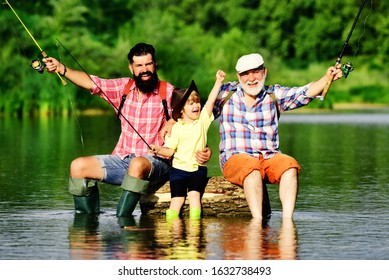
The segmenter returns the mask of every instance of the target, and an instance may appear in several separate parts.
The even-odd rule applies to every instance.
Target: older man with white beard
[[[316,81],[300,87],[287,87],[278,85],[264,86],[267,73],[263,58],[260,54],[254,53],[240,57],[236,65],[237,77],[240,82],[232,82],[222,85],[215,108],[220,112],[220,164],[224,177],[229,181],[242,187],[253,218],[262,218],[263,183],[279,184],[279,195],[282,205],[282,218],[293,218],[298,188],[298,176],[300,169],[298,162],[292,157],[281,153],[279,146],[279,136],[278,132],[279,114],[285,111],[295,109],[306,105],[321,94],[327,83],[333,75],[333,80],[338,80],[343,76],[339,66],[329,68],[324,76]]]

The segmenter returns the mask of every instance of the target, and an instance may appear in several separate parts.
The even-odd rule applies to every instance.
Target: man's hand
[[[63,73],[64,69],[64,65],[62,64],[56,59],[52,57],[46,57],[45,59],[44,57],[42,61],[45,63],[47,71],[50,73],[54,73],[56,72]]]
[[[327,69],[327,74],[326,72],[327,77],[332,78],[333,78],[333,82],[334,81],[338,80],[343,77],[343,73],[341,69],[342,64],[338,64],[335,66],[333,66]]]
[[[164,141],[166,136],[170,136],[172,129],[173,126],[176,122],[172,117],[165,125],[162,129],[160,133],[163,140],[164,138]]]
[[[195,155],[196,161],[200,164],[204,164],[208,162],[211,158],[212,154],[212,150],[208,147],[203,148],[205,149],[196,152]]]

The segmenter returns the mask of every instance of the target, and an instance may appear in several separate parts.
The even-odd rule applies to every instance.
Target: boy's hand
[[[157,155],[157,153],[158,147],[156,145],[152,144],[150,146],[151,150],[150,148],[149,153],[153,155]]]
[[[226,75],[224,71],[220,70],[218,70],[216,74],[216,80],[221,82],[225,80],[224,79]]]

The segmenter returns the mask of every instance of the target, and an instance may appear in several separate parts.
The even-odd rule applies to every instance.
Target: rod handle
[[[335,74],[331,74],[329,79],[326,84],[321,94],[321,100],[324,100],[329,90],[334,79]]]
[[[67,83],[61,76],[57,71],[56,73],[58,77],[61,81],[64,87],[65,86],[67,85]],[[43,58],[47,58],[48,57],[45,51],[41,51],[41,53],[43,57]]]

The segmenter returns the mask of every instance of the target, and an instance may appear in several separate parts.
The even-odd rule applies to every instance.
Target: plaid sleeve
[[[114,107],[119,107],[125,86],[130,78],[107,79],[102,79],[96,76],[91,76],[94,83],[94,86],[91,94],[98,95]]]
[[[281,86],[276,84],[276,85],[268,87],[268,93],[269,91],[274,93],[279,103],[279,105],[282,111],[286,111],[295,109],[306,105],[316,98],[314,97],[310,97],[306,95],[306,93],[310,85],[310,84],[305,85],[301,87],[290,87],[292,88]]]

